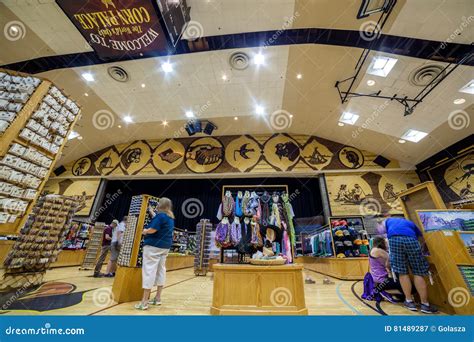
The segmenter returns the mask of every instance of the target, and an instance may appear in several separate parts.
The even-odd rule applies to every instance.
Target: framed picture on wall
[[[459,235],[468,252],[472,259],[473,257],[474,259],[474,232],[460,232]]]
[[[427,232],[445,230],[474,232],[474,210],[444,210],[416,210],[421,225],[424,231]]]

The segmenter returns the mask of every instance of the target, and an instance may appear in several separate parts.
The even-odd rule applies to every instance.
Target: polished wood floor
[[[159,307],[152,307],[147,311],[138,311],[133,308],[133,303],[116,304],[111,297],[112,278],[91,278],[92,271],[79,271],[77,267],[66,267],[49,270],[45,276],[45,282],[65,282],[76,286],[75,292],[83,292],[82,301],[75,305],[59,309],[43,311],[23,310],[0,310],[0,314],[12,315],[209,315],[213,285],[212,272],[205,277],[196,277],[191,268],[167,272],[167,284],[163,292],[162,298],[163,304]],[[305,284],[305,290],[306,302],[310,315],[418,315],[399,306],[383,301],[378,308],[374,302],[365,302],[359,298],[362,291],[362,282],[331,279],[334,283],[327,285],[323,285],[323,275],[310,271],[305,271],[305,275],[315,280],[316,284]]]

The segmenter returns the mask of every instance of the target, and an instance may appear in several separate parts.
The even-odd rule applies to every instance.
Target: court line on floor
[[[355,288],[356,284],[360,282],[361,281],[357,281],[353,283],[351,287],[351,290],[354,296],[361,302],[368,307],[381,315],[387,315],[388,317],[388,314],[384,312],[380,306],[380,303],[376,303],[376,308],[372,307],[371,305],[367,303],[356,293]]]
[[[340,300],[352,311],[357,315],[362,315],[362,313],[346,301],[340,292],[340,287],[341,287],[343,283],[341,281],[336,287],[336,293]]]
[[[104,308],[92,313],[88,314],[87,315],[87,316],[91,316],[96,314],[110,309],[119,305],[123,304],[125,303],[118,303],[105,308]],[[186,279],[183,280],[164,287],[163,289],[166,289],[173,286],[178,285],[187,281],[197,278],[197,276],[193,276],[193,277]],[[156,291],[157,290],[153,291],[150,293],[155,293]]]

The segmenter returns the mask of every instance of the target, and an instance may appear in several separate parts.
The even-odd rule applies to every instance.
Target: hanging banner
[[[175,46],[180,39],[187,22],[190,20],[189,15],[190,7],[187,6],[186,0],[156,0],[161,13],[164,22],[169,34],[173,46]]]
[[[168,46],[165,35],[160,25],[158,17],[151,0],[55,0],[58,4],[95,51],[101,58],[120,57],[126,55],[136,55],[149,51],[165,51]]]

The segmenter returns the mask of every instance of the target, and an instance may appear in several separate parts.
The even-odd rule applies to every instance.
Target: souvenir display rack
[[[220,257],[220,263],[248,263],[252,254],[258,251],[264,251],[263,255],[278,255],[283,249],[283,227],[278,227],[276,222],[270,223],[272,209],[271,200],[272,195],[277,194],[279,197],[279,203],[284,201],[280,198],[284,194],[288,194],[288,185],[226,185],[222,187],[222,198],[224,199],[227,192],[232,198],[234,209],[230,211],[223,202],[221,211],[223,219],[216,229],[216,244],[221,248]],[[255,193],[258,205],[255,207],[262,208],[261,218],[255,219],[255,211],[245,209],[245,196],[238,201],[237,196],[239,192]],[[294,252],[296,237],[292,236],[295,230],[290,228],[290,223],[286,221],[289,246],[288,262],[291,262],[294,256]],[[278,237],[275,241],[267,241],[265,234],[268,226],[276,227],[279,232]],[[262,203],[262,196],[265,192],[269,196],[266,202],[268,205],[265,215]],[[238,217],[243,220],[237,224],[233,223],[234,217]],[[238,213],[237,203],[243,209]],[[282,210],[287,211],[283,202]],[[293,224],[293,216],[291,219],[291,227]],[[268,256],[271,258],[275,256]]]
[[[209,270],[209,261],[211,241],[211,233],[213,226],[209,219],[201,219],[196,228],[196,237],[197,248],[194,261],[194,272],[196,276],[205,276]]]
[[[69,135],[80,116],[80,107],[61,90],[47,80],[25,74],[0,69],[0,133],[1,137],[0,148],[0,233],[19,233],[41,192],[56,162],[60,156]]]
[[[103,230],[105,229],[105,223],[101,222],[96,222],[93,227],[87,246],[86,253],[82,265],[80,269],[83,270],[89,270],[95,267],[96,260],[100,251],[103,234]]]
[[[332,230],[333,248],[333,255],[338,258],[357,257],[368,257],[370,236],[365,228],[364,218],[361,216],[342,216],[335,217],[329,217],[329,224]]]
[[[66,234],[67,228],[77,210],[82,204],[78,202],[75,198],[58,195],[47,195],[39,198],[27,222],[22,230],[19,238],[13,246],[4,262],[6,269],[4,277],[2,281],[2,288],[18,288],[27,285],[37,285],[42,279],[42,277],[51,264],[55,262],[60,251]]]
[[[433,279],[433,283],[428,283],[428,292],[429,300],[445,312],[451,314],[472,314],[474,311],[474,297],[462,271],[464,266],[470,268],[474,265],[473,259],[469,254],[461,237],[459,231],[445,230],[434,230],[426,231],[420,218],[420,213],[427,211],[449,211],[455,213],[457,210],[448,210],[434,184],[432,181],[419,184],[407,190],[402,192],[398,195],[405,217],[416,223],[422,232],[424,240],[429,251],[429,256],[426,257],[430,265],[430,271]],[[454,299],[459,294],[467,293],[469,297],[464,305],[459,305],[449,301]],[[474,213],[472,210],[459,210],[465,212],[470,212]],[[450,292],[456,290],[458,294]]]
[[[86,249],[88,241],[90,237],[91,232],[93,229],[94,225],[88,223],[76,221],[73,220],[66,235],[66,238],[63,243],[63,250],[75,250]]]

